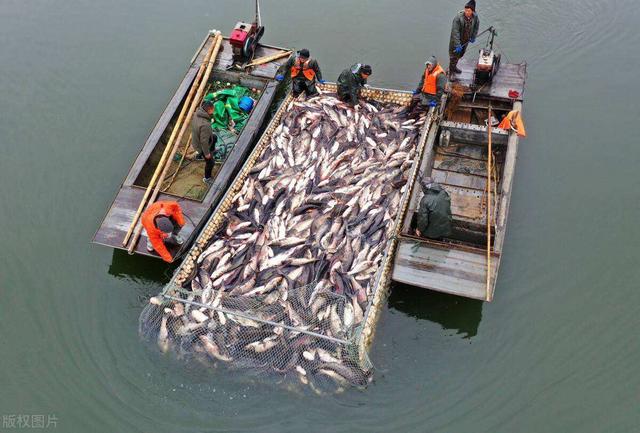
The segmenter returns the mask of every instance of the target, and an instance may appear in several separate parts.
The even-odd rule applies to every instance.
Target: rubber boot
[[[451,57],[450,59],[450,63],[449,70],[450,75],[456,74],[460,74],[462,72],[458,67],[457,69],[457,64],[459,60],[459,59],[455,57]]]

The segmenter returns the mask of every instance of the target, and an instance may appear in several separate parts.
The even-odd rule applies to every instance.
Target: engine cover
[[[485,49],[480,50],[478,62],[476,66],[474,82],[477,85],[483,85],[491,80],[497,69],[499,61],[499,58],[493,50]]]
[[[250,33],[252,26],[252,24],[242,22],[238,22],[235,27],[230,36],[230,44],[235,47],[241,49],[243,48],[246,41]]]

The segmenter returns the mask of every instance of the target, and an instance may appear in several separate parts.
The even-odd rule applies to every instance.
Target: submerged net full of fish
[[[339,388],[348,385],[365,386],[370,379],[371,367],[359,361],[355,344],[374,293],[376,281],[415,154],[416,142],[425,117],[407,120],[403,106],[370,102],[353,110],[328,93],[305,102],[290,102],[279,125],[233,201],[224,223],[210,239],[183,288],[175,293],[182,301],[153,299],[141,319],[141,333],[158,343],[163,351],[172,350],[183,356],[192,356],[208,364],[225,364],[262,373],[273,373],[314,386],[323,381]]]

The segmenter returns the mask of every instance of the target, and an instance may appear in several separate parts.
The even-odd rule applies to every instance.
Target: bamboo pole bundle
[[[169,139],[158,164],[148,185],[142,200],[139,205],[135,215],[121,245],[126,246],[144,209],[150,194],[155,185],[159,175],[167,160],[169,153],[173,146],[176,135],[180,128],[181,123],[185,115],[190,104],[195,91],[199,86],[201,77],[206,69],[207,62],[213,52],[214,44],[212,44],[206,54],[203,62],[199,69],[179,115]]]
[[[149,200],[148,205],[154,203],[166,176],[172,160],[181,142],[185,132],[190,126],[191,119],[200,102],[219,51],[223,39],[221,34],[217,33],[212,44],[214,48],[209,60],[207,67],[197,92],[190,105],[177,138],[172,146],[171,152],[168,158],[168,162],[164,166],[157,183]],[[130,244],[127,251],[132,255],[142,230],[142,225],[137,225]]]

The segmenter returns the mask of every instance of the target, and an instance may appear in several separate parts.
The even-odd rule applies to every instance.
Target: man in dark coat
[[[418,236],[433,239],[439,239],[451,235],[451,224],[452,220],[451,207],[451,203],[449,195],[440,185],[434,182],[430,177],[421,182],[424,195],[421,200],[417,216],[417,224],[416,233]]]
[[[195,112],[191,122],[192,144],[193,149],[198,152],[198,155],[205,160],[205,170],[203,182],[210,185],[212,182],[211,176],[214,165],[213,152],[217,141],[217,137],[213,132],[211,125],[211,120],[214,109],[213,101],[205,100],[199,108]]]
[[[474,43],[478,33],[479,27],[479,18],[475,11],[476,7],[476,0],[471,0],[466,3],[464,10],[455,17],[452,24],[449,49],[450,58],[449,73],[451,75],[461,73],[461,70],[457,68],[457,64],[460,58],[464,57],[468,44]]]
[[[322,78],[322,74],[318,62],[314,59],[310,59],[310,53],[308,49],[302,49],[297,52],[295,56],[291,56],[285,65],[279,69],[285,69],[291,78],[292,82],[292,93],[295,98],[304,92],[308,98],[319,94],[315,85],[316,81],[322,84],[326,83]],[[281,72],[276,75],[276,80],[283,81],[285,77]]]
[[[349,69],[343,70],[338,79],[337,84],[337,91],[339,99],[345,102],[353,107],[358,104],[360,92],[361,89],[366,85],[368,77],[372,74],[372,70],[371,66],[358,63],[354,65]]]

